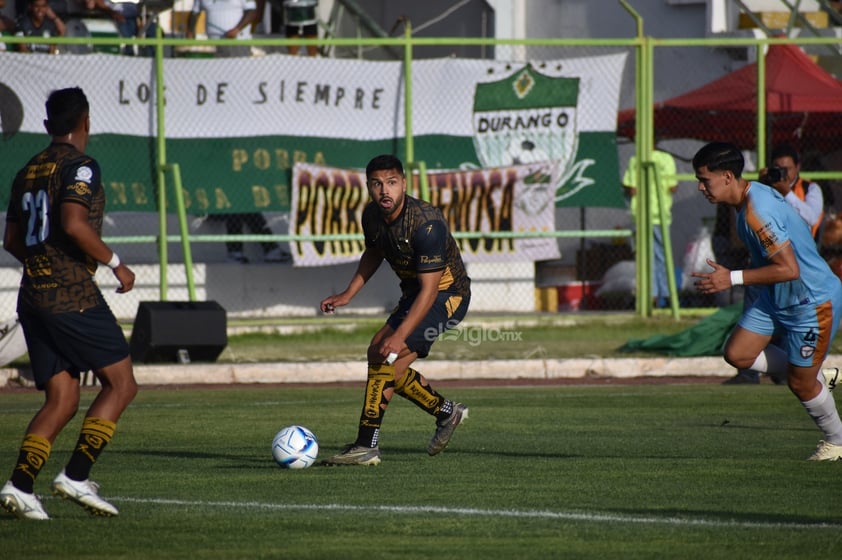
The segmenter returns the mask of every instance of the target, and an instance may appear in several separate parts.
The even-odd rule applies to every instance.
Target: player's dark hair
[[[771,160],[773,161],[785,157],[790,157],[795,165],[798,165],[800,156],[797,150],[790,143],[785,143],[775,147],[771,154]]]
[[[731,143],[721,142],[713,142],[706,145],[699,150],[694,157],[692,162],[694,170],[698,170],[703,167],[707,167],[708,171],[731,171],[736,178],[740,178],[745,164],[743,155],[737,146]]]
[[[74,130],[89,111],[89,103],[82,89],[75,87],[51,91],[46,103],[47,119],[45,123],[48,133],[54,136],[64,136]]]
[[[385,170],[397,170],[401,176],[405,175],[402,163],[400,159],[390,154],[382,154],[384,155],[379,155],[370,160],[366,168],[366,178],[369,179],[374,172]]]

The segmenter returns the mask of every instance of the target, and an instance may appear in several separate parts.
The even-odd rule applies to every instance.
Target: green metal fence
[[[105,50],[128,44],[140,49],[152,49],[153,73],[143,82],[154,86],[147,91],[140,87],[126,92],[127,102],[136,98],[149,103],[154,143],[119,146],[119,140],[108,136],[91,148],[114,154],[120,168],[130,176],[133,166],[153,169],[154,185],[128,181],[119,189],[158,212],[157,226],[150,228],[145,214],[128,212],[120,218],[126,225],[130,219],[143,221],[143,227],[120,227],[107,233],[107,242],[123,246],[138,245],[135,260],[160,264],[159,300],[169,299],[168,271],[171,261],[185,265],[188,299],[198,299],[192,272],[196,261],[219,259],[197,249],[204,246],[221,246],[229,241],[289,243],[299,241],[330,241],[361,237],[337,234],[303,236],[287,233],[235,235],[203,231],[212,220],[197,220],[214,214],[197,208],[200,192],[193,183],[208,179],[185,167],[186,145],[168,135],[172,117],[166,113],[165,60],[180,52],[198,52],[201,48],[226,44],[224,40],[199,41],[168,37],[159,32],[158,37],[135,39],[108,37],[61,38],[47,39],[4,37],[9,50],[18,42],[59,44],[59,50],[77,46]],[[500,40],[463,38],[414,38],[408,21],[402,36],[391,38],[329,38],[312,40],[272,38],[245,39],[241,44],[269,52],[282,52],[291,44],[315,44],[322,48],[359,53],[371,48],[383,48],[402,54],[403,107],[396,108],[395,116],[402,115],[404,135],[389,142],[371,142],[371,150],[393,150],[403,155],[409,169],[440,167],[448,149],[437,144],[437,138],[416,138],[417,124],[433,116],[436,107],[419,106],[413,94],[416,83],[414,49],[421,46],[483,45],[495,51],[497,60],[524,48],[533,62],[579,57],[598,57],[607,53],[631,53],[627,66],[633,78],[630,86],[623,85],[622,99],[633,99],[637,118],[633,145],[621,143],[619,149],[641,160],[638,185],[665,180],[655,174],[651,156],[659,132],[654,126],[653,108],[658,82],[670,78],[660,74],[655,61],[659,52],[692,49],[700,56],[725,48],[755,49],[758,85],[766,83],[763,50],[771,45],[796,44],[806,47],[833,44],[835,39],[812,38],[790,39],[654,39],[645,35],[643,22],[636,18],[637,36],[629,39],[574,39],[544,38]],[[595,220],[589,207],[560,209],[556,231],[479,233],[474,231],[455,231],[454,236],[464,239],[484,237],[539,237],[571,242],[557,266],[566,272],[561,279],[574,284],[598,283],[599,277],[612,262],[635,258],[637,291],[633,309],[644,316],[654,312],[650,288],[653,228],[649,211],[648,188],[639,188],[638,216],[631,217],[623,207],[599,211]],[[669,313],[677,317],[683,308],[717,304],[688,297],[685,303],[677,283],[674,234],[686,241],[700,225],[712,217],[712,210],[687,197],[687,206],[699,207],[693,218],[665,230],[670,297]],[[243,159],[280,175],[288,172],[295,158],[318,161],[319,149],[302,139],[274,151],[243,142]],[[574,307],[578,309],[628,308],[628,304],[606,298],[602,301],[587,294]],[[756,120],[756,161],[766,162],[768,129],[765,118]],[[842,168],[804,168],[802,173],[814,180],[842,181]],[[693,188],[694,178],[685,158],[676,177],[686,193]],[[280,223],[290,208],[280,201],[264,209]],[[339,155],[324,163],[347,167],[364,165],[364,161],[345,159]],[[766,99],[764,87],[756,88],[757,115],[764,115]],[[205,62],[198,58],[184,61],[182,72]],[[606,193],[621,186],[619,175],[614,184],[602,187]],[[272,191],[288,194],[289,181]],[[31,142],[22,148],[33,152],[39,144]],[[236,152],[225,145],[220,153],[224,156]],[[206,157],[209,171],[213,169],[213,154]],[[560,302],[543,311],[564,308]],[[632,17],[637,17],[632,8],[622,2]],[[42,95],[33,83],[33,94]],[[196,123],[197,129],[209,123]]]

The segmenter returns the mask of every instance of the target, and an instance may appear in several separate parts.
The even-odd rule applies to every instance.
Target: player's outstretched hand
[[[722,291],[731,288],[730,270],[710,259],[706,259],[707,264],[714,269],[713,272],[693,272],[692,277],[698,278],[694,284],[697,290],[701,293],[706,293],[710,294]]]

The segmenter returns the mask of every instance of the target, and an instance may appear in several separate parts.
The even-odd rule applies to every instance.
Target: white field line
[[[669,516],[641,516],[579,512],[559,512],[535,510],[510,510],[442,507],[438,506],[365,506],[338,504],[285,504],[260,502],[202,501],[150,498],[115,497],[108,500],[117,502],[177,506],[201,508],[248,509],[279,511],[303,511],[384,513],[414,515],[421,514],[432,514],[471,517],[525,518],[600,523],[625,523],[655,525],[765,529],[816,529],[821,530],[842,529],[842,524],[822,523],[775,522],[727,520]]]

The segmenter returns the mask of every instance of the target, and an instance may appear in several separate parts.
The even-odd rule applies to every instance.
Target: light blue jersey
[[[751,182],[747,191],[745,204],[737,211],[737,234],[750,252],[752,269],[770,264],[769,258],[788,245],[792,246],[800,271],[800,276],[794,280],[767,285],[751,286],[757,297],[747,306],[739,325],[751,331],[770,336],[777,327],[785,332],[789,361],[795,365],[806,367],[824,360],[842,314],[842,283],[819,254],[809,226],[776,190],[757,182]]]

